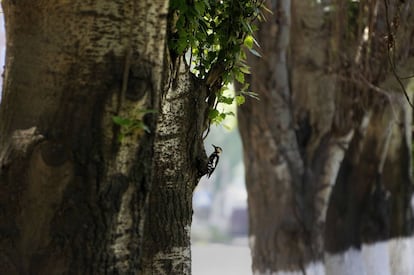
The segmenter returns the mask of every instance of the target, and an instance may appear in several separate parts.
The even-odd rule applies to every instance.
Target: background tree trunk
[[[250,57],[249,62],[252,68],[251,87],[261,98],[260,102],[250,101],[241,107],[239,112],[240,130],[244,146],[250,221],[251,246],[253,258],[253,270],[256,275],[289,270],[314,274],[325,274],[323,265],[325,246],[329,253],[336,253],[352,246],[361,247],[362,241],[375,242],[389,238],[392,230],[396,236],[413,233],[410,227],[412,215],[409,203],[412,191],[410,150],[410,113],[401,94],[401,87],[396,87],[395,76],[388,70],[387,31],[383,1],[359,2],[338,1],[332,4],[303,1],[282,1],[266,1],[274,16],[268,15],[268,21],[259,23],[259,30],[256,35],[261,47],[263,58]],[[396,66],[409,75],[409,64],[401,61],[412,58],[411,49],[405,47],[412,38],[410,20],[412,5],[391,1],[388,20],[401,19],[400,26],[395,37],[398,48],[392,49],[397,61]],[[349,161],[355,161],[354,170],[349,170]],[[329,265],[325,273],[336,274]],[[345,270],[352,265],[343,260]],[[395,201],[389,202],[389,189]]]
[[[239,114],[239,124],[244,148],[250,222],[250,243],[252,252],[253,272],[258,273],[274,272],[280,270],[293,270],[302,268],[304,264],[313,260],[312,248],[306,244],[307,238],[300,211],[303,202],[298,191],[301,186],[303,171],[303,163],[296,138],[290,102],[291,95],[289,79],[288,48],[289,49],[291,26],[291,1],[267,1],[268,6],[275,12],[275,16],[260,24],[257,38],[260,42],[263,55],[262,59],[251,57],[249,62],[254,72],[249,80],[253,91],[257,92],[261,98],[260,102],[250,101],[241,106]]]
[[[363,263],[358,272],[366,272],[373,274],[380,272],[399,274],[409,274],[413,272],[412,268],[407,271],[406,258],[412,258],[414,251],[408,252],[400,257],[398,261],[393,260],[388,251],[395,253],[404,249],[398,245],[387,246],[393,243],[392,238],[401,238],[413,235],[413,216],[411,202],[412,195],[411,126],[412,110],[403,94],[401,85],[406,85],[406,80],[398,80],[393,71],[393,65],[399,77],[411,74],[414,70],[412,44],[407,42],[413,39],[413,26],[414,6],[396,1],[374,1],[360,6],[370,11],[366,16],[369,20],[366,26],[361,26],[366,36],[361,32],[360,44],[354,54],[356,61],[361,53],[360,67],[353,66],[350,80],[354,82],[359,93],[355,100],[362,115],[360,122],[337,177],[337,181],[332,195],[328,213],[326,230],[327,274],[345,274],[350,266],[358,266]],[[335,254],[351,259],[342,267],[331,254]],[[361,250],[350,257],[345,251],[350,249]],[[352,21],[348,17],[348,26]],[[348,10],[354,7],[347,6]]]
[[[206,94],[190,95],[189,90],[194,88],[190,79],[176,79],[178,67],[173,64],[166,46],[168,10],[168,1],[73,1],[69,2],[43,1],[2,1],[6,21],[7,49],[3,95],[0,110],[0,233],[0,274],[125,274],[155,271],[159,274],[190,274],[189,231],[192,213],[190,196],[198,178],[199,165],[206,157],[202,146],[200,121],[204,121],[204,106],[199,99]],[[140,126],[128,127],[113,124],[114,115]],[[148,262],[154,265],[154,269],[148,268]],[[118,139],[120,133],[124,134],[123,140]],[[149,131],[144,131],[143,122]],[[158,236],[158,243],[152,242]]]

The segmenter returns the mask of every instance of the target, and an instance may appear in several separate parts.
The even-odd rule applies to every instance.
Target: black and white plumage
[[[222,152],[222,148],[214,145],[211,146],[213,146],[215,151],[209,156],[209,160],[207,166],[207,177],[209,178],[212,174],[217,166],[219,161],[219,157]]]

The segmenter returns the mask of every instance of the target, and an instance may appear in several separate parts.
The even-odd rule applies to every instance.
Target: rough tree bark
[[[330,254],[345,254],[348,249],[362,249],[362,253],[356,253],[353,257],[341,256],[353,259],[354,263],[350,261],[344,266],[338,265],[337,258],[327,256],[327,274],[345,274],[348,265],[358,266],[361,262],[360,272],[377,273],[381,271],[385,274],[410,274],[413,270],[406,271],[406,258],[414,256],[414,250],[392,261],[388,251],[395,253],[402,249],[400,245],[388,245],[394,243],[393,239],[408,237],[413,235],[413,216],[411,202],[413,191],[411,149],[412,110],[403,94],[401,85],[407,86],[407,79],[397,80],[395,73],[401,76],[412,74],[414,70],[412,41],[414,8],[412,3],[403,3],[399,1],[371,1],[373,2],[361,4],[361,9],[369,10],[368,16],[369,22],[358,36],[360,43],[352,55],[357,61],[360,55],[362,62],[352,65],[350,81],[357,83],[355,102],[361,116],[356,133],[346,154],[337,177],[337,181],[332,195],[327,218],[326,237],[326,251]],[[380,260],[377,255],[383,255]],[[346,22],[351,22],[348,17]]]
[[[384,17],[384,9],[378,13],[379,1],[360,3],[346,1],[326,2],[281,0],[265,2],[274,14],[265,22],[261,22],[257,34],[263,56],[262,60],[251,56],[249,62],[252,67],[251,88],[261,96],[260,102],[248,101],[239,111],[240,130],[244,146],[250,221],[251,246],[253,258],[253,272],[257,274],[280,273],[287,271],[311,274],[324,274],[325,235],[328,243],[326,247],[328,252],[339,252],[329,245],[345,249],[354,245],[361,246],[361,239],[372,242],[389,238],[390,234],[377,236],[386,227],[400,237],[402,232],[398,227],[408,228],[412,218],[409,202],[411,197],[410,136],[407,131],[410,127],[409,112],[398,87],[384,84],[396,79],[387,66],[386,24],[376,20]],[[400,10],[401,22],[410,22],[412,5],[392,1],[390,19]],[[411,23],[401,24],[398,38],[398,45],[409,45],[412,38]],[[412,49],[404,47],[396,52],[397,60],[402,61],[412,57]],[[388,189],[394,189],[392,196],[396,199],[390,215],[388,196]],[[357,161],[354,172],[347,170],[349,157]],[[408,63],[398,62],[396,66],[410,72]],[[325,273],[334,274],[336,266],[328,267]],[[364,215],[366,221],[364,227],[359,224]],[[353,236],[357,241],[348,242],[348,236]],[[333,203],[329,204],[334,185]],[[381,182],[375,190],[375,180]],[[372,219],[383,224],[372,224]],[[326,223],[330,226],[324,235]],[[358,204],[355,203],[355,196],[359,196]],[[359,154],[350,157],[351,151]],[[413,233],[409,229],[405,234]]]
[[[190,74],[187,67],[182,63],[177,68],[179,77],[173,81],[167,91],[163,96],[164,102],[158,118],[158,129],[154,146],[154,169],[157,173],[154,177],[154,185],[149,200],[147,216],[144,229],[145,237],[143,244],[144,251],[143,258],[143,274],[189,274],[191,270],[190,232],[192,213],[192,193],[199,178],[199,171],[202,171],[202,159],[206,158],[201,136],[204,129],[204,117],[199,112],[208,108],[204,100],[207,94],[205,84]]]
[[[2,0],[6,25],[7,51],[2,101],[0,111],[0,274],[190,274],[189,230],[191,222],[191,195],[198,178],[200,166],[206,158],[201,139],[201,134],[205,111],[205,89],[196,94],[188,92],[195,87],[193,79],[178,73],[182,67],[170,57],[166,47],[168,11],[168,1],[112,1],[107,0],[91,1],[78,0],[72,1],[20,1]],[[148,132],[140,127],[127,128],[114,124],[113,116],[124,118],[138,125],[146,124]],[[126,135],[118,140],[121,130]]]

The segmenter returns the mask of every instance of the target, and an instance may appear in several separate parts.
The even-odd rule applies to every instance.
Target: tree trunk
[[[329,254],[352,246],[361,247],[361,240],[375,242],[390,238],[389,232],[394,231],[396,236],[413,233],[410,228],[412,215],[409,205],[411,182],[410,144],[408,111],[402,102],[402,95],[390,92],[401,88],[385,84],[395,77],[387,69],[387,43],[383,39],[387,24],[377,18],[385,18],[384,9],[378,11],[379,2],[359,3],[340,1],[332,3],[305,1],[267,1],[267,5],[275,13],[265,22],[260,22],[257,36],[264,58],[249,57],[249,62],[252,68],[251,87],[262,99],[258,102],[251,101],[240,107],[240,130],[244,146],[250,221],[251,246],[253,258],[253,273],[258,274],[289,271],[325,274],[323,265],[325,246]],[[407,45],[412,38],[411,23],[401,24],[396,41],[397,45]],[[399,19],[410,21],[409,3],[398,8],[397,0],[390,8],[390,21],[399,13]],[[394,52],[398,60],[411,57],[412,51],[404,46]],[[395,65],[407,72],[408,64],[399,62]],[[389,202],[388,192],[391,188],[396,201]],[[335,275],[335,266],[328,266],[326,273]],[[354,170],[348,170],[350,161],[355,161]],[[350,264],[343,260],[344,270],[349,270]],[[393,176],[398,177],[398,181],[390,180]]]
[[[166,47],[167,40],[168,1],[89,1],[79,0],[67,2],[22,0],[18,1],[6,0],[2,2],[6,22],[7,50],[3,94],[0,110],[0,274],[152,274],[190,274],[189,231],[191,220],[191,195],[198,178],[200,166],[206,158],[201,139],[201,123],[204,119],[203,93],[194,95],[189,92],[193,87],[191,78],[177,79],[179,66],[175,66]],[[114,115],[124,123],[119,126],[113,122]],[[154,263],[154,269],[149,269],[148,262]]]
[[[303,171],[303,164],[295,134],[290,102],[291,93],[289,84],[288,49],[290,41],[291,15],[291,4],[289,0],[282,1],[268,1],[268,6],[275,12],[275,16],[260,25],[257,37],[261,44],[263,59],[252,58],[248,59],[254,73],[249,80],[253,91],[257,92],[261,98],[260,102],[249,101],[241,106],[239,114],[240,133],[243,141],[246,176],[250,221],[250,243],[252,252],[253,272],[257,273],[274,272],[280,270],[293,270],[301,268],[306,263],[314,259],[310,248],[306,244],[306,234],[303,227],[297,194],[300,187]]]
[[[201,110],[207,108],[206,103],[202,99],[206,97],[207,91],[202,82],[197,80],[189,73],[187,69],[182,62],[177,68],[179,76],[163,96],[162,108],[158,117],[158,125],[154,150],[154,170],[158,172],[154,176],[153,188],[150,195],[147,215],[145,225],[144,253],[143,258],[143,274],[191,274],[191,262],[190,235],[192,212],[192,193],[199,178],[200,160],[205,153],[201,137],[204,125],[204,117],[197,114]]]
[[[352,79],[361,87],[361,78],[365,87],[359,97],[359,102],[364,101],[363,118],[348,150],[338,175],[336,184],[332,195],[327,218],[328,222],[326,230],[327,274],[346,274],[349,266],[360,266],[357,272],[361,273],[376,274],[380,270],[388,275],[393,269],[396,274],[411,274],[414,270],[404,265],[412,252],[408,252],[394,261],[388,251],[395,253],[403,249],[397,241],[395,246],[392,238],[404,238],[413,234],[413,215],[411,205],[412,191],[411,132],[411,121],[412,111],[402,90],[403,80],[398,80],[391,66],[395,66],[399,77],[414,72],[412,44],[406,42],[413,39],[413,22],[414,10],[412,4],[404,4],[398,1],[388,1],[387,7],[383,1],[370,3],[371,19],[369,30],[369,39],[363,47],[376,54],[365,54],[363,67],[364,73]],[[399,20],[401,25],[388,29],[386,20]],[[336,258],[348,258],[347,264],[341,265]],[[385,34],[393,40],[383,41],[384,35],[372,35],[373,34]],[[353,256],[348,255],[353,250]]]

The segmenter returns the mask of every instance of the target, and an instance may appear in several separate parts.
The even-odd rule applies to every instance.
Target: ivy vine
[[[245,80],[245,75],[251,73],[246,61],[246,49],[256,56],[260,56],[258,51],[259,45],[252,34],[257,30],[254,20],[264,20],[263,11],[269,11],[264,5],[264,0],[171,0],[169,13],[172,24],[168,45],[171,52],[178,56],[187,55],[193,73],[200,79],[204,79],[210,84],[214,83],[216,87],[215,103],[209,114],[210,121],[214,123],[221,123],[227,115],[235,115],[231,112],[220,112],[216,109],[217,103],[231,104],[235,101],[239,105],[244,104],[246,95],[257,97],[255,93],[249,91],[249,85]],[[241,83],[244,87],[233,97],[224,96],[223,92],[228,84],[234,81]]]

